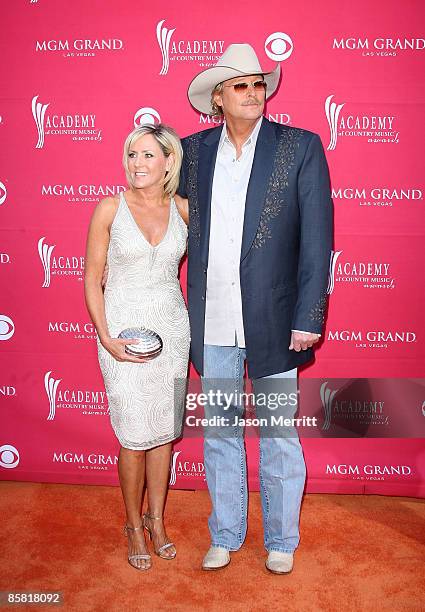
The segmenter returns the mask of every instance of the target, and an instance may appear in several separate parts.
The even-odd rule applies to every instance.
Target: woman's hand
[[[144,363],[148,361],[148,359],[133,356],[125,352],[125,346],[139,343],[139,339],[128,339],[112,338],[108,338],[101,342],[102,346],[110,353],[115,360],[122,362]]]

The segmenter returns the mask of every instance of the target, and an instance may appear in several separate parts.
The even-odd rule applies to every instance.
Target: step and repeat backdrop
[[[109,424],[108,403],[97,361],[95,331],[85,308],[83,292],[85,238],[90,217],[99,200],[127,188],[121,162],[123,139],[137,124],[162,121],[174,127],[182,137],[214,125],[216,121],[191,109],[186,92],[193,75],[213,65],[231,42],[250,42],[267,68],[281,62],[282,78],[278,93],[268,102],[265,114],[272,121],[313,130],[321,135],[330,168],[335,212],[335,242],[329,271],[329,309],[325,331],[313,365],[301,372],[301,380],[315,379],[317,391],[313,404],[319,423],[314,435],[306,433],[302,440],[308,468],[307,491],[425,495],[424,399],[423,380],[425,371],[424,276],[424,216],[425,10],[421,0],[306,1],[294,4],[273,0],[261,5],[253,1],[216,6],[202,1],[148,3],[131,0],[17,0],[1,3],[2,89],[0,95],[0,133],[2,156],[0,175],[0,407],[0,479],[117,485],[117,443]],[[188,435],[174,445],[170,484],[177,488],[204,488],[205,484],[201,435]],[[250,486],[257,489],[258,438],[247,435]],[[180,279],[185,293],[185,264]]]

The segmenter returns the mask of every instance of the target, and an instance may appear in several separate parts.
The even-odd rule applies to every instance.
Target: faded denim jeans
[[[218,406],[215,400],[205,406],[205,416],[212,424],[214,417],[221,418],[220,425],[208,425],[204,430],[204,457],[207,482],[212,504],[212,511],[208,521],[212,545],[231,550],[238,550],[244,542],[247,528],[247,476],[243,426],[237,422],[243,415],[244,406],[236,400],[243,391],[243,380],[246,351],[241,348],[204,345],[204,375],[202,379],[203,392],[217,394],[218,390],[234,399],[231,404]],[[260,427],[260,453],[259,472],[265,547],[268,552],[272,550],[291,553],[297,548],[299,541],[299,513],[305,481],[305,465],[301,446],[295,429],[286,427],[283,435],[282,428]],[[276,415],[293,418],[297,409],[297,369],[252,381],[255,393],[275,391],[279,386],[290,392],[295,401],[273,413]],[[256,407],[256,417],[269,416],[273,412],[267,407]]]

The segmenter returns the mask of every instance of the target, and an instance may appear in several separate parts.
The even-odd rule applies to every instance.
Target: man
[[[245,359],[249,377],[261,388],[281,380],[296,389],[297,367],[313,359],[312,347],[319,339],[323,324],[329,259],[332,245],[332,205],[327,164],[319,136],[310,132],[269,122],[263,115],[265,101],[277,90],[280,74],[279,64],[271,73],[263,70],[252,47],[246,43],[229,46],[215,66],[198,74],[189,86],[188,97],[195,109],[206,114],[224,115],[224,125],[193,134],[183,140],[184,155],[179,194],[189,199],[188,302],[192,338],[191,360],[202,377],[204,390],[242,390]],[[268,552],[266,567],[274,573],[284,574],[292,570],[294,553],[299,541],[299,513],[305,478],[305,464],[297,435],[267,435],[264,431],[260,439],[260,476],[265,546]],[[212,505],[209,521],[211,544],[202,564],[204,570],[219,569],[230,563],[230,552],[239,549],[245,539],[247,506],[246,462],[242,428],[237,425],[206,432],[204,447],[206,474]],[[230,422],[242,415],[243,407],[236,399],[226,413]],[[207,417],[217,414],[217,405],[206,406]],[[288,407],[287,415],[293,416],[296,408]]]

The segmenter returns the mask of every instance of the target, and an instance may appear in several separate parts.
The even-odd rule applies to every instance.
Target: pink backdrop
[[[424,60],[425,51],[424,10],[421,0],[380,0],[371,4],[368,0],[289,3],[273,0],[261,5],[254,1],[216,6],[201,1],[148,3],[122,0],[16,0],[1,4],[3,77],[0,104],[0,134],[3,156],[0,178],[0,277],[2,290],[0,302],[0,398],[1,404],[0,475],[2,479],[117,484],[116,463],[117,443],[110,427],[103,384],[97,362],[94,332],[84,305],[82,277],[86,231],[91,213],[100,198],[124,189],[125,179],[120,160],[123,140],[134,125],[147,120],[168,122],[183,136],[212,125],[210,119],[195,112],[187,102],[186,87],[195,73],[213,64],[231,42],[251,42],[265,66],[281,60],[283,75],[280,89],[267,106],[266,115],[271,119],[320,133],[331,169],[336,229],[329,313],[324,342],[317,352],[316,363],[303,372],[302,377],[423,377],[424,373],[424,186],[423,121],[425,107]],[[308,471],[307,491],[379,493],[421,495],[425,493],[424,443],[419,439],[303,439]],[[185,438],[174,447],[171,485],[180,488],[205,487],[201,439]],[[257,441],[248,438],[250,486],[257,487]],[[421,402],[406,407],[406,414],[422,410]]]

